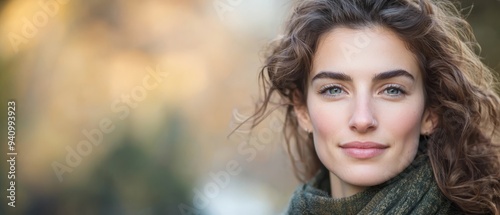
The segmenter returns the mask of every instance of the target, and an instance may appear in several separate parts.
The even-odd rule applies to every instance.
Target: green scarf
[[[308,183],[299,187],[293,194],[288,210],[286,214],[312,214],[316,215],[329,214],[417,214],[436,214],[440,215],[445,214],[462,214],[453,205],[440,191],[434,179],[432,170],[427,155],[420,154],[402,173],[390,180],[382,184],[368,188],[364,191],[349,197],[338,199],[333,199],[329,193],[330,189],[328,171],[323,169]]]

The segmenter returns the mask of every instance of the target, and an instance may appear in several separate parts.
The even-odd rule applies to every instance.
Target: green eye
[[[384,91],[388,94],[393,95],[397,95],[401,94],[401,90],[393,87],[387,89]]]
[[[390,96],[395,97],[406,95],[406,93],[401,87],[397,86],[388,86],[388,87],[384,89],[383,93]]]
[[[328,97],[335,97],[340,96],[347,93],[341,85],[333,84],[328,85],[324,86],[317,92],[323,96]]]
[[[326,89],[326,93],[330,95],[337,95],[343,92],[343,89],[339,87],[333,87]]]

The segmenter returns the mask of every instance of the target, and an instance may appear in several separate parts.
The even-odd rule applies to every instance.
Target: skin
[[[414,160],[418,147],[420,134],[429,134],[435,126],[434,119],[424,106],[425,99],[422,76],[415,55],[407,49],[404,42],[390,30],[382,27],[368,27],[357,29],[337,27],[321,36],[313,60],[313,66],[308,78],[307,95],[307,104],[297,104],[295,108],[300,126],[305,130],[313,133],[314,144],[319,158],[330,172],[331,193],[333,198],[341,198],[351,196],[362,191],[368,187],[382,183],[402,172]],[[352,142],[371,142],[386,147],[373,156],[360,158],[347,153],[343,146]],[[362,150],[361,155],[367,152]]]

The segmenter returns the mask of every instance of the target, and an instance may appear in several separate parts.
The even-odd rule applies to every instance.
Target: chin
[[[399,172],[403,171],[397,169],[389,170],[386,168],[379,168],[371,166],[366,167],[358,167],[350,168],[350,170],[342,172],[341,174],[337,174],[334,172],[332,172],[343,181],[350,184],[357,186],[365,187],[378,185],[383,183],[396,176]]]
[[[360,174],[360,176],[356,178],[347,178],[343,181],[345,181],[350,184],[357,186],[364,187],[368,187],[378,185],[383,183],[387,181],[394,176],[390,177],[378,175],[372,175]]]

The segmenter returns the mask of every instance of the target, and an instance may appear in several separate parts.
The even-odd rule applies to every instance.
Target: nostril
[[[376,128],[377,124],[377,122],[370,114],[367,114],[363,115],[354,115],[351,119],[349,123],[350,128],[359,132],[363,132],[368,130]]]
[[[374,123],[370,122],[366,123],[356,123],[352,125],[351,124],[351,128],[357,131],[364,131],[375,128],[376,127]]]
[[[368,96],[360,96],[355,99],[351,105],[352,110],[351,115],[349,121],[349,127],[353,130],[360,132],[364,132],[368,130],[376,128],[377,124],[377,121],[374,116],[372,107],[371,98]]]

